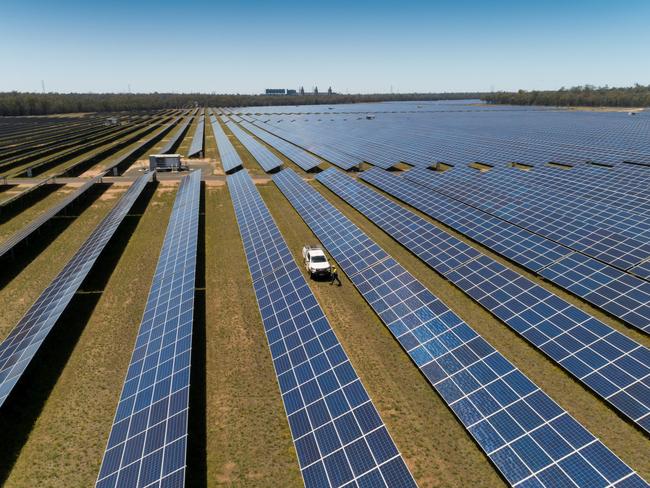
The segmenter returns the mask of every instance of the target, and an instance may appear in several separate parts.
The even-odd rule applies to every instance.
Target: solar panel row
[[[164,154],[171,153],[179,144],[181,139],[188,129],[194,117],[193,115],[189,115],[174,133],[171,137],[169,141],[160,149],[159,153]]]
[[[103,175],[107,175],[111,173],[115,176],[122,173],[127,163],[136,159],[155,144],[168,134],[172,129],[181,119],[183,115],[179,115],[169,122],[165,124],[161,130],[154,135],[139,142],[136,147],[134,147],[116,157],[111,160],[104,166]]]
[[[451,281],[572,374],[642,429],[650,433],[650,350],[633,341],[543,288],[477,251],[429,222],[364,185],[332,168],[318,175],[317,179],[362,213],[434,269]]]
[[[143,175],[136,180],[85,241],[70,260],[43,292],[0,345],[0,406],[4,403],[65,309],[92,268],[100,254],[113,235],[149,180],[149,175]]]
[[[627,269],[650,257],[650,218],[609,205],[575,195],[567,195],[566,191],[559,189],[557,184],[543,168],[531,172],[518,171],[511,168],[497,167],[485,173],[473,172],[463,173],[449,172],[432,172],[420,167],[405,173],[405,178],[524,228],[623,270]]]
[[[97,488],[136,487],[183,487],[185,479],[191,356],[201,172],[195,171],[182,179],[177,193],[130,362],[96,484]]]
[[[579,257],[569,249],[510,223],[441,194],[432,193],[429,189],[408,180],[377,169],[362,172],[361,178],[482,244],[593,303],[642,331],[647,331],[650,326],[650,284],[636,277],[600,263],[589,257]],[[570,286],[570,280],[580,282],[583,278],[579,273],[564,273],[567,262],[581,260],[585,266],[599,271],[598,275],[575,286]]]
[[[578,253],[574,253],[539,271],[540,275],[549,280],[644,332],[650,334],[650,283],[630,274],[618,270],[587,256]]]
[[[320,165],[321,161],[303,149],[280,138],[248,122],[243,122],[242,126],[287,157],[303,169],[303,170],[308,171]]]
[[[374,154],[379,152],[381,164],[405,162],[418,166],[427,166],[438,161],[456,165],[480,162],[495,165],[504,165],[514,161],[535,165],[550,162],[560,162],[568,164],[583,164],[588,161],[624,166],[623,161],[650,163],[650,146],[647,142],[648,118],[628,117],[623,114],[591,114],[529,109],[511,110],[469,106],[435,111],[424,108],[421,113],[386,113],[393,110],[380,106],[371,117],[357,117],[332,113],[326,118],[321,115],[302,115],[298,123],[291,123],[296,118],[285,115],[273,118],[274,125],[290,133],[289,139],[333,141],[353,157],[372,160]],[[305,112],[323,112],[322,108],[304,107]],[[261,108],[254,112],[270,112]],[[278,114],[285,111],[272,110]],[[263,120],[267,115],[259,115]],[[292,108],[288,112],[297,112]]]
[[[346,133],[344,138],[340,132],[336,130],[329,133],[325,132],[312,133],[300,133],[303,137],[298,136],[302,144],[317,147],[321,151],[338,154],[349,160],[358,160],[368,162],[376,166],[387,169],[395,165],[394,159],[390,159],[389,153],[394,149],[392,146],[384,144],[374,144],[368,143],[362,138],[353,137]],[[296,133],[294,132],[290,137],[293,139]],[[269,130],[275,131],[275,127]]]
[[[14,250],[54,217],[76,201],[101,180],[101,175],[88,181],[76,189],[69,195],[60,202],[50,208],[20,230],[11,236],[0,244],[0,258],[10,255]]]
[[[161,123],[157,118],[153,118],[142,122],[126,122],[124,126],[118,126],[100,137],[93,138],[82,144],[74,145],[65,150],[57,152],[45,158],[40,158],[28,165],[22,165],[18,162],[12,161],[4,165],[1,170],[5,176],[24,177],[34,177],[42,174],[49,170],[59,166],[81,156],[87,155],[91,152],[101,148],[100,152],[105,154],[120,148],[126,137],[130,136],[131,143],[137,137],[136,133],[148,126],[151,131],[151,124]]]
[[[204,141],[205,119],[205,115],[202,113],[199,118],[188,153],[188,157],[193,157],[198,155],[202,155],[204,150]]]
[[[225,173],[229,173],[243,165],[243,164],[239,155],[230,141],[216,118],[211,118],[211,123],[212,129],[217,145],[222,166]]]
[[[265,120],[261,120],[259,126],[279,137],[285,139],[298,146],[306,150],[316,154],[342,169],[351,169],[359,166],[364,160],[353,157],[334,146],[322,144],[317,138],[304,138],[301,134],[279,128],[278,126]]]
[[[244,146],[253,156],[264,170],[267,172],[273,171],[282,166],[282,161],[274,154],[249,134],[242,129],[237,123],[231,122],[228,123],[228,127]]]
[[[317,192],[288,168],[273,176],[276,184],[340,265],[360,292],[495,465],[511,485],[525,487],[556,486],[646,486],[644,481],[429,291]]]
[[[379,415],[324,314],[292,256],[271,215],[246,171],[240,171],[227,179],[256,295],[303,478],[307,488],[348,486],[369,487],[412,487],[416,485]]]

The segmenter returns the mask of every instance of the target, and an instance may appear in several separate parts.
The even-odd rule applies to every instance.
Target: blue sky
[[[650,84],[650,0],[476,1],[321,1],[317,2],[271,1],[110,1],[77,1],[3,0],[0,10],[0,90],[41,91],[41,79],[49,91],[126,92],[130,84],[132,92],[170,91],[179,92],[258,93],[267,87],[318,87],[322,91],[331,85],[335,91],[357,93],[400,91],[476,91],[556,88],[581,84],[625,86],[635,83]]]

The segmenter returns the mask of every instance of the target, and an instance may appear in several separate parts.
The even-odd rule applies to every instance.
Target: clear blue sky
[[[331,85],[338,92],[387,92],[392,88],[398,92],[539,89],[586,84],[625,86],[635,83],[650,84],[650,0],[426,1],[244,1],[92,1],[3,0],[0,10],[0,90],[40,91],[42,79],[48,91],[126,92],[130,83],[132,92],[170,91],[179,92],[258,93],[267,87],[318,87],[322,91]]]

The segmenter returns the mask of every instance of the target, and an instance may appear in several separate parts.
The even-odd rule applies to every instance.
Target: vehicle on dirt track
[[[302,250],[305,267],[312,278],[324,276],[329,276],[331,271],[331,266],[322,248],[314,246],[305,245]]]

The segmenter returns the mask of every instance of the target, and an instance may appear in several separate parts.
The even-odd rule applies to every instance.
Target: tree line
[[[221,106],[225,107],[248,106],[293,105],[352,103],[390,101],[414,101],[453,100],[473,98],[480,98],[481,93],[423,93],[401,94],[311,94],[284,96],[211,94],[184,94],[162,93],[140,94],[44,93],[5,92],[0,94],[0,116],[21,115],[43,115],[63,113],[94,112],[108,112],[163,109],[197,106]]]
[[[646,86],[637,84],[632,87],[597,87],[588,85],[545,91],[530,91],[520,90],[516,92],[500,92],[485,94],[480,98],[488,103],[522,105],[564,106],[611,107],[650,107],[650,85]]]
[[[140,94],[46,93],[8,92],[0,93],[0,116],[24,115],[44,115],[60,113],[136,111],[201,106],[223,106],[227,107],[289,105],[309,105],[393,101],[422,101],[480,99],[488,103],[523,105],[570,106],[650,107],[650,86],[637,85],[631,87],[617,88],[586,85],[559,90],[482,93],[475,92],[449,93],[369,94],[312,93],[282,96],[227,94],[185,94],[163,93]]]

